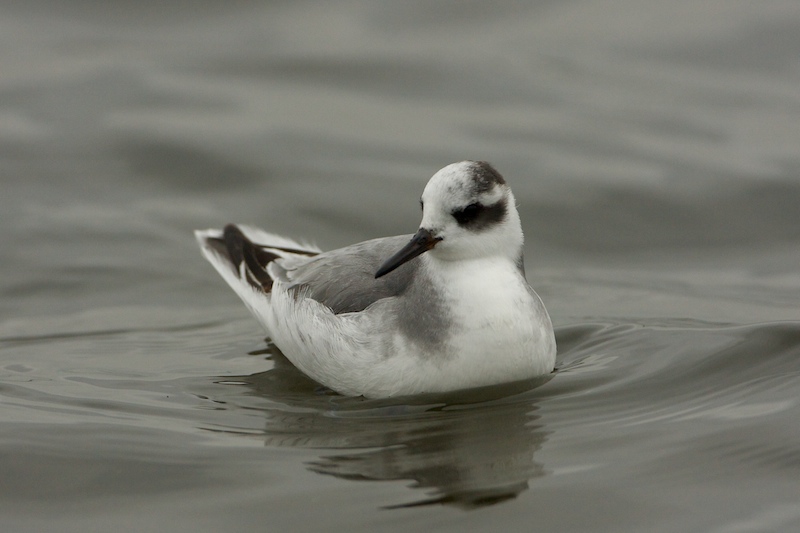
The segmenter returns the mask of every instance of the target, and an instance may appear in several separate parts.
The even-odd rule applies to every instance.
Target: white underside
[[[275,281],[270,295],[262,293],[237,277],[226,262],[202,242],[205,237],[221,235],[217,229],[196,232],[205,256],[244,302],[287,358],[308,376],[342,394],[384,397],[450,391],[526,379],[552,372],[555,361],[556,347],[550,319],[537,296],[530,294],[524,281],[512,263],[498,259],[453,262],[433,261],[422,255],[432,278],[441,278],[445,305],[453,313],[452,328],[445,343],[433,353],[421,353],[417,345],[400,332],[396,324],[397,297],[379,300],[361,312],[336,315],[327,307],[310,298],[296,297],[281,281]],[[310,248],[285,238],[243,227],[246,234],[257,242],[304,249]]]

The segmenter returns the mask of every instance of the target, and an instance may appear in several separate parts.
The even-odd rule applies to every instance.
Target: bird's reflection
[[[237,379],[239,383],[248,385],[254,395],[269,400],[268,405],[261,408],[266,417],[265,437],[267,445],[327,449],[336,453],[325,453],[306,466],[314,472],[350,480],[412,480],[414,488],[425,490],[426,496],[415,501],[385,506],[391,508],[438,504],[446,504],[466,508],[486,506],[514,498],[528,487],[529,480],[544,474],[544,467],[534,460],[534,454],[546,439],[547,433],[538,422],[535,400],[523,392],[497,388],[477,390],[467,398],[450,396],[431,396],[410,400],[367,400],[341,397],[323,389],[291,366],[275,348],[270,352],[276,365],[269,371]],[[520,389],[529,390],[537,383],[518,384]]]

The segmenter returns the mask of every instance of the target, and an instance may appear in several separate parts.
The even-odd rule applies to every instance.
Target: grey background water
[[[112,2],[26,0],[0,5],[0,266],[0,525],[3,531],[597,531],[798,531],[800,525],[800,2],[786,1],[430,2]],[[314,241],[324,248],[416,229],[419,196],[426,179],[445,164],[462,159],[489,159],[505,174],[517,196],[525,230],[527,275],[550,309],[559,340],[559,372],[544,386],[467,406],[434,398],[412,403],[370,402],[322,393],[269,350],[258,325],[200,256],[190,230],[238,220]]]

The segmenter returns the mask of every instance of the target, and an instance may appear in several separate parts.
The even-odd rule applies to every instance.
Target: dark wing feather
[[[207,238],[206,242],[220,255],[226,258],[237,277],[241,276],[243,264],[246,281],[253,287],[267,293],[272,291],[273,276],[290,285],[289,289],[299,292],[329,307],[337,314],[362,311],[371,304],[381,299],[402,294],[408,286],[419,263],[413,259],[386,276],[375,280],[375,273],[383,262],[401,248],[412,238],[408,235],[377,239],[322,253],[253,243],[237,225],[229,224],[224,229],[221,237]]]

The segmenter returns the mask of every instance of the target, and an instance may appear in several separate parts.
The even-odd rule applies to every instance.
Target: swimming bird
[[[275,344],[297,368],[316,381],[343,395],[377,398],[452,391],[522,380],[550,373],[555,365],[556,345],[551,320],[539,296],[526,281],[523,263],[523,233],[514,197],[505,180],[488,162],[465,161],[446,166],[431,177],[421,196],[422,221],[416,234],[374,239],[327,252],[249,226],[228,224],[224,229],[197,230],[195,234],[205,257],[240,297]]]

